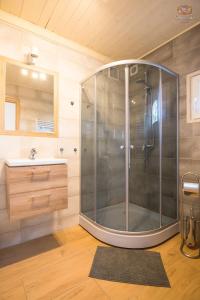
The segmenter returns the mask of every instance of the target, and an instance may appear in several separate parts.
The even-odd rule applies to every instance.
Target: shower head
[[[151,86],[149,85],[147,85],[146,81],[143,79],[139,79],[134,82],[138,84],[143,84],[146,86],[143,88],[147,89],[151,89]]]
[[[141,83],[145,84],[145,80],[141,79],[139,79],[135,81],[137,82],[135,83],[139,83],[137,84]]]

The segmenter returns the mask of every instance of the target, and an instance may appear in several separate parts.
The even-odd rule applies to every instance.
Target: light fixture
[[[39,76],[40,80],[46,80],[47,79],[47,75],[44,73],[40,73]]]
[[[32,78],[34,79],[38,79],[39,75],[37,72],[32,72]]]
[[[21,75],[26,76],[28,75],[28,70],[26,69],[21,69]]]
[[[38,48],[34,46],[34,47],[31,48],[27,55],[27,64],[31,65],[35,65],[36,64],[36,60],[39,56],[39,52]]]

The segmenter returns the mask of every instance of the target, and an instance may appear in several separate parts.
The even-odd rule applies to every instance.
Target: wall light
[[[44,73],[40,73],[39,76],[40,80],[46,80],[47,79],[47,75]]]
[[[21,75],[26,76],[28,75],[28,70],[26,69],[21,69]]]
[[[32,72],[32,78],[34,79],[38,79],[39,75],[37,72]]]

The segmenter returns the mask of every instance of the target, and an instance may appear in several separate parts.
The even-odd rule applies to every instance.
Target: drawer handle
[[[51,194],[47,194],[47,195],[36,196],[32,196],[31,199],[31,207],[34,209],[39,209],[44,208],[49,206],[50,198]],[[42,200],[44,201],[41,201]]]
[[[39,170],[33,171],[35,170],[30,171],[30,173],[28,173],[32,176],[30,177],[45,175],[45,173],[48,177],[51,171],[49,169],[47,170],[37,171]]]

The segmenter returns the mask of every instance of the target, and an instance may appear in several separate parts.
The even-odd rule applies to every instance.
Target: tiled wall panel
[[[200,24],[189,31],[176,38],[144,58],[151,61],[162,64],[179,74],[179,170],[180,176],[189,171],[200,173],[200,124],[199,122],[191,124],[186,122],[186,75],[195,71],[200,70]],[[168,183],[169,191],[173,183]],[[171,168],[174,168],[173,163],[171,160]],[[167,206],[168,202],[163,204]],[[170,163],[166,160],[166,164]],[[169,147],[170,149],[170,142]]]
[[[62,228],[78,224],[80,190],[79,186],[80,182],[80,173],[79,169],[80,159],[80,127],[79,123],[80,103],[80,81],[85,78],[98,67],[104,63],[91,57],[60,45],[61,46],[52,43],[27,31],[17,29],[10,25],[0,22],[0,38],[1,42],[0,55],[5,56],[23,62],[28,48],[34,46],[39,48],[39,57],[36,65],[52,71],[58,72],[59,80],[59,138],[53,138],[27,137],[0,136],[0,248],[12,245],[48,234]],[[27,158],[32,147],[37,149],[39,157],[61,157],[60,148],[64,149],[62,157],[68,158],[69,190],[69,205],[68,209],[49,214],[43,215],[25,220],[16,222],[9,222],[6,206],[5,187],[4,160],[8,158]],[[77,152],[74,152],[74,148],[77,148]],[[72,107],[71,100],[74,104]]]

